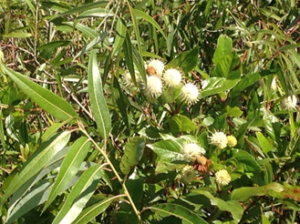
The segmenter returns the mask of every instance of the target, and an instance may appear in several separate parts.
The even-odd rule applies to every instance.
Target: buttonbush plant
[[[298,101],[300,88],[299,0],[263,1],[164,0],[68,1],[12,0],[0,2],[0,150],[1,218],[3,223],[129,223],[198,223],[296,223],[300,221],[300,184],[300,122]]]

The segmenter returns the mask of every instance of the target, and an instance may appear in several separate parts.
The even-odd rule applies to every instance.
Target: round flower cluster
[[[182,78],[182,76],[179,70],[175,69],[171,68],[173,69],[167,69],[164,73],[163,77],[165,84],[169,87],[174,87],[178,86],[181,82]]]
[[[224,170],[219,170],[219,171],[215,173],[216,182],[220,185],[227,185],[229,184],[231,180],[231,176],[230,175],[227,171],[228,170],[222,169]]]
[[[165,66],[163,62],[159,60],[155,59],[145,64],[145,68],[147,73],[146,82],[144,86],[144,93],[148,101],[152,103],[157,102],[157,98],[161,96],[166,88],[174,88],[181,92],[174,91],[182,102],[183,102],[189,106],[196,104],[200,98],[200,93],[199,89],[195,84],[191,83],[182,84],[183,77],[182,73],[179,69],[175,68],[169,68],[165,70]],[[131,74],[127,72],[123,77],[123,83],[127,89],[131,89],[135,87]],[[140,83],[140,77],[136,75],[136,81]]]
[[[164,69],[164,63],[162,61],[158,60],[152,60],[148,63],[147,68],[147,72],[150,76],[154,76],[161,77]]]
[[[196,85],[195,85],[191,83],[187,83],[181,88],[180,95],[181,100],[190,106],[198,102],[199,100],[199,95],[200,97],[199,91]]]
[[[228,141],[227,137],[226,136],[223,132],[215,132],[210,138],[210,140],[211,144],[216,146],[220,149],[223,149],[227,147]]]
[[[292,96],[289,96],[285,98],[281,101],[281,105],[283,109],[288,110],[292,110],[296,108],[297,104],[297,97],[294,95],[290,95]]]
[[[195,143],[186,143],[182,149],[182,153],[188,161],[194,162],[197,158],[197,157],[202,155],[206,153],[205,149],[204,149],[197,144]]]
[[[228,136],[227,137],[227,145],[230,147],[235,147],[237,145],[237,141],[235,137],[231,135],[230,135]]]
[[[158,98],[162,93],[162,83],[160,78],[156,76],[147,76],[147,85],[145,89],[145,94],[147,97],[154,98]]]
[[[188,184],[196,180],[197,178],[197,173],[193,166],[187,165],[181,170],[180,175],[181,173],[180,177],[181,175],[181,181],[186,184]]]
[[[126,88],[131,89],[129,88],[133,88],[135,87],[131,74],[128,72],[126,72],[123,77],[123,81]],[[140,82],[140,77],[137,75],[135,75],[136,82]]]

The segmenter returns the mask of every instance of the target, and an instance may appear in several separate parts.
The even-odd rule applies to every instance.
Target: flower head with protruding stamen
[[[164,72],[163,77],[163,79],[165,83],[168,87],[173,87],[177,86],[181,83],[182,77],[182,76],[179,70],[175,69],[171,68],[173,69],[168,69]]]
[[[297,97],[294,95],[290,95],[292,96],[289,96],[285,98],[281,101],[281,105],[283,109],[288,110],[292,110],[296,108],[297,104]]]
[[[227,171],[228,170],[222,169],[224,170],[219,170],[219,171],[215,173],[216,182],[220,185],[227,185],[229,184],[231,180],[231,176],[230,175]]]
[[[205,149],[204,149],[197,144],[195,143],[188,143],[184,145],[182,149],[182,152],[186,159],[192,162],[194,162],[198,156],[200,156],[206,153]]]
[[[123,81],[126,88],[131,88],[135,87],[131,74],[128,72],[126,72],[123,77]],[[135,75],[136,82],[140,82],[140,77],[137,75]]]
[[[180,95],[181,100],[190,106],[198,102],[199,100],[199,95],[200,97],[199,91],[196,85],[195,85],[191,83],[187,83],[181,88]]]
[[[210,138],[210,140],[211,144],[216,146],[220,149],[222,149],[226,148],[228,141],[226,135],[222,132],[215,132],[215,134],[214,132]]]
[[[162,93],[162,82],[159,77],[153,76],[147,76],[147,86],[145,88],[145,95],[148,97],[157,99]]]
[[[158,60],[151,60],[148,64],[146,69],[148,74],[151,76],[156,76],[161,77],[164,69],[164,63],[162,61]]]

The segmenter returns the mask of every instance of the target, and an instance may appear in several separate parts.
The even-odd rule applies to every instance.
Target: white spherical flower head
[[[206,153],[205,149],[204,149],[197,144],[195,143],[189,143],[185,144],[182,150],[183,155],[189,160],[192,162],[194,162],[198,156],[200,156]]]
[[[163,78],[165,82],[165,84],[169,87],[174,87],[179,85],[182,79],[182,75],[181,75],[180,71],[179,71],[176,69],[167,69],[164,73]]]
[[[147,70],[146,68],[148,74],[152,76],[156,76],[161,77],[164,69],[164,63],[162,61],[158,60],[153,60],[149,62],[147,66]]]
[[[192,166],[188,165],[186,165],[181,171],[181,181],[186,184],[188,184],[196,180],[197,179],[197,175],[196,171]]]
[[[296,108],[297,104],[297,99],[295,95],[290,95],[292,96],[289,96],[283,99],[281,103],[282,108],[286,110],[291,110]]]
[[[162,82],[158,77],[154,76],[148,76],[147,79],[147,85],[145,89],[145,95],[152,98],[158,98],[162,93]]]
[[[220,185],[227,185],[229,184],[231,180],[231,176],[230,175],[227,171],[227,170],[222,169],[224,170],[220,170],[215,174],[216,182]]]
[[[222,149],[226,148],[228,141],[226,135],[222,132],[215,132],[210,138],[211,145],[212,144],[216,146],[220,149]]]
[[[187,83],[181,88],[180,97],[182,101],[183,101],[190,106],[198,102],[199,100],[199,91],[196,85],[195,85],[191,83]]]

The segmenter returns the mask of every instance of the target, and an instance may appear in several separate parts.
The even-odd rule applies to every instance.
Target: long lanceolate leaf
[[[20,172],[16,175],[14,177],[7,189],[2,199],[1,204],[3,204],[7,199],[10,196],[28,180],[37,173],[45,166],[46,166],[51,159],[61,150],[62,150],[69,140],[70,136],[70,132],[66,131],[58,135],[58,134],[54,136],[47,141],[41,144],[40,146],[34,153],[26,163]]]
[[[106,210],[106,209],[112,202],[114,200],[121,197],[124,197],[124,195],[117,195],[119,196],[111,197],[107,198],[85,209],[84,209],[74,222],[71,224],[76,224],[87,223],[92,220],[92,219]]]
[[[184,221],[184,223],[195,224],[195,223],[200,224],[206,224],[207,222],[197,215],[197,214],[190,210],[182,206],[177,204],[167,203],[162,203],[164,204],[160,204],[149,207],[152,211],[156,212],[156,214],[163,217],[170,216],[174,216]]]
[[[76,112],[73,108],[68,102],[56,95],[50,91],[33,82],[20,74],[14,71],[3,65],[3,67],[6,73],[19,87],[22,91],[26,94],[36,103],[43,109],[47,112],[51,114],[58,119],[63,121],[72,119],[72,118],[77,116]]]
[[[104,139],[107,139],[109,131],[110,131],[111,127],[111,123],[109,111],[103,94],[102,84],[101,77],[99,71],[99,69],[97,65],[96,50],[92,50],[89,61],[88,70],[88,88],[91,104],[92,111],[96,122],[97,123],[97,127],[100,134]]]
[[[65,224],[73,222],[81,212],[87,202],[93,194],[99,182],[99,178],[104,178],[106,182],[109,180],[103,170],[103,165],[95,165],[86,170],[82,175],[75,185],[71,192],[68,196],[63,206],[53,222],[53,224],[63,223]]]
[[[68,152],[61,166],[58,176],[55,181],[54,186],[53,186],[48,200],[44,207],[44,211],[47,208],[56,197],[73,178],[76,174],[79,168],[90,148],[90,144],[89,140],[85,137],[81,137],[76,141]]]

